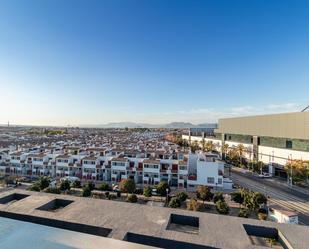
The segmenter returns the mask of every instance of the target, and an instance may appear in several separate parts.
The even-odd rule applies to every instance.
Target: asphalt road
[[[269,179],[260,178],[255,176],[251,174],[245,174],[235,171],[231,171],[231,177],[234,182],[235,183],[241,186],[249,189],[253,191],[258,191],[268,196],[269,196],[269,202],[274,203],[287,209],[297,212],[299,216],[299,224],[305,225],[309,225],[309,196],[304,193],[299,192],[274,182]]]

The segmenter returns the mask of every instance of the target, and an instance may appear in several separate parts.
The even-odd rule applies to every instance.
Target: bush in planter
[[[127,197],[127,201],[131,203],[136,203],[138,200],[137,195],[133,194],[132,194]]]
[[[117,196],[114,194],[109,194],[108,199],[110,200],[117,199]]]
[[[266,220],[268,215],[267,214],[267,210],[265,209],[259,209],[258,212],[258,216],[259,220]]]
[[[180,207],[181,204],[180,200],[176,197],[172,197],[170,201],[168,206],[172,208],[176,208]]]
[[[175,196],[182,202],[187,201],[185,200],[189,197],[188,196],[185,192],[180,192],[182,193],[179,193]]]
[[[81,182],[78,180],[76,180],[72,182],[71,185],[72,188],[80,188],[81,186]]]
[[[266,220],[267,218],[267,214],[263,213],[258,213],[258,216],[259,220]]]
[[[130,179],[125,179],[121,180],[121,181],[119,185],[120,190],[123,192],[129,193],[133,193],[134,192],[136,187],[135,184],[134,180]]]
[[[152,195],[152,190],[150,186],[148,186],[144,188],[143,195],[146,197],[151,197]]]
[[[212,200],[212,199],[214,195],[211,191],[209,187],[201,185],[197,187],[196,193],[196,197],[204,202],[204,201],[208,201]]]
[[[216,211],[217,209],[218,213],[223,214],[228,214],[229,212],[229,208],[226,202],[221,200],[218,200],[215,205],[216,207]]]
[[[82,195],[83,197],[87,197],[91,196],[91,190],[87,185],[83,187]]]
[[[187,210],[196,211],[203,211],[205,210],[207,205],[200,203],[195,199],[190,199],[189,203],[188,201],[187,204]]]
[[[27,188],[27,190],[33,191],[40,192],[40,188],[39,184],[35,183],[34,184]]]
[[[68,179],[67,179],[63,181],[61,181],[60,186],[60,190],[63,191],[70,190],[70,183]]]
[[[143,193],[143,189],[139,188],[137,189],[134,190],[136,191],[132,192],[137,195],[142,195]]]
[[[95,184],[91,181],[89,181],[83,186],[86,187],[91,191],[95,189]]]
[[[99,186],[99,190],[104,191],[106,191],[110,189],[108,184],[104,182]]]
[[[44,190],[44,192],[48,193],[57,194],[61,194],[61,190],[58,188],[53,188],[49,187]]]
[[[213,200],[215,204],[220,200],[220,201],[224,201],[224,198],[222,193],[216,193],[214,196]]]
[[[249,214],[248,210],[244,209],[240,209],[238,216],[239,217],[248,218]]]
[[[164,181],[162,181],[158,184],[157,189],[157,193],[161,196],[166,196],[166,189],[170,189],[168,183]]]

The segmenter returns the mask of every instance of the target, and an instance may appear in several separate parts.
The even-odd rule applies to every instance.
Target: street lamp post
[[[166,188],[166,206],[168,206],[168,200],[169,190],[170,189]]]

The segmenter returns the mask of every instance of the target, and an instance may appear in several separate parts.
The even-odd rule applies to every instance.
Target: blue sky
[[[228,1],[218,0],[209,1],[155,0],[125,0],[97,1],[57,0],[33,1],[1,0],[0,5],[0,124],[9,121],[16,124],[58,125],[100,124],[110,122],[129,121],[155,123],[165,123],[173,121],[187,121],[198,123],[215,121],[219,118],[232,116],[293,111],[297,111],[309,104],[309,1],[277,0]]]

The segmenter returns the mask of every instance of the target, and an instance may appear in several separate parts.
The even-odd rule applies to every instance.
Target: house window
[[[207,183],[212,184],[214,184],[215,180],[214,177],[207,177]]]
[[[218,178],[218,184],[222,184],[222,179],[220,178]]]

